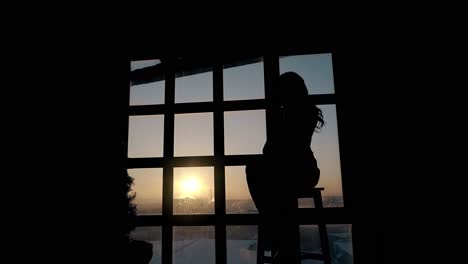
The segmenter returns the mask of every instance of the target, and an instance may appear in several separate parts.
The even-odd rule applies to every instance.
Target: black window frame
[[[163,157],[151,158],[127,158],[127,169],[142,168],[163,168],[163,202],[162,215],[143,215],[137,217],[137,226],[162,226],[162,263],[172,263],[173,251],[173,226],[215,226],[216,263],[227,263],[226,254],[226,225],[259,225],[259,220],[258,214],[226,214],[225,166],[241,166],[260,155],[224,155],[224,112],[229,111],[254,110],[266,110],[266,131],[267,139],[271,131],[271,92],[272,86],[279,74],[279,58],[283,56],[331,53],[332,57],[335,92],[330,94],[309,95],[309,100],[313,103],[319,105],[335,105],[336,109],[343,195],[344,206],[339,208],[299,208],[301,224],[351,224],[350,209],[352,203],[350,181],[343,152],[342,129],[340,120],[341,110],[340,86],[336,82],[338,76],[336,53],[332,48],[324,50],[308,50],[290,51],[275,55],[253,56],[246,58],[219,58],[211,60],[203,60],[198,64],[196,58],[181,66],[176,63],[177,57],[166,59],[165,66],[163,70],[165,82],[165,103],[161,105],[146,105],[128,106],[128,116],[145,115],[164,115],[164,144]],[[202,167],[204,166],[214,167],[214,177],[215,209],[213,215],[173,215],[173,168],[178,167]],[[174,124],[175,114],[202,113],[213,113],[214,156],[174,157]],[[223,67],[234,67],[259,61],[254,58],[262,58],[264,69],[265,99],[223,101]],[[183,103],[175,103],[175,85],[176,73],[181,70],[193,69],[192,74],[198,73],[208,65],[213,72],[213,101],[209,102]],[[130,76],[131,82],[146,74],[137,74],[133,72]],[[130,71],[130,61],[145,59],[159,59],[149,56],[144,58],[140,57],[130,58],[129,65]],[[130,96],[130,86],[128,92],[128,103]],[[128,139],[128,130],[125,138]]]

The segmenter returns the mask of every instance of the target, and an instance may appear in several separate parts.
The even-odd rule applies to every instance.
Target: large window
[[[322,131],[313,135],[311,147],[317,159],[321,172],[321,177],[317,187],[324,187],[322,192],[324,207],[321,212],[322,217],[316,219],[312,200],[302,198],[299,205],[305,216],[301,221],[301,244],[304,251],[320,251],[318,236],[316,232],[317,219],[327,223],[333,263],[348,263],[352,260],[351,227],[339,217],[345,206],[342,179],[345,175],[341,170],[337,97],[335,90],[333,66],[331,53],[286,56],[273,56],[197,62],[193,60],[176,59],[167,67],[159,59],[131,61],[132,78],[130,84],[129,105],[128,156],[128,172],[134,179],[139,227],[133,232],[132,237],[152,242],[155,254],[151,263],[256,263],[256,251],[259,217],[247,187],[245,168],[248,161],[261,155],[263,146],[269,134],[269,103],[273,80],[282,72],[295,71],[303,77],[308,88],[310,101],[322,109],[325,123]]]

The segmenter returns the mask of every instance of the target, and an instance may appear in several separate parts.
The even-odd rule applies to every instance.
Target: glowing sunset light
[[[195,177],[191,177],[186,179],[181,182],[181,196],[184,197],[190,197],[192,198],[199,194],[201,187],[200,181]]]

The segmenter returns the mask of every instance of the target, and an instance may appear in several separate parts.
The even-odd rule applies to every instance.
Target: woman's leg
[[[270,250],[274,254],[277,250],[278,246],[275,242],[276,230],[277,227],[275,217],[276,219],[278,210],[274,206],[274,199],[271,186],[270,187],[269,170],[267,164],[263,158],[260,158],[249,163],[246,167],[246,173],[249,190],[260,217],[260,227],[262,234],[262,242],[265,250]],[[257,252],[257,254],[262,254],[265,252]]]
[[[297,211],[288,210],[283,212],[284,214],[282,219],[281,219],[277,230],[279,231],[278,238],[279,251],[280,263],[284,263],[299,264],[301,259],[299,258],[300,252],[300,245],[299,226],[297,220]],[[285,214],[289,217],[284,217]]]
[[[259,158],[247,164],[246,169],[246,178],[249,190],[254,203],[258,211],[260,212],[265,210],[267,197],[266,183],[265,177],[266,171],[266,167],[263,158]]]

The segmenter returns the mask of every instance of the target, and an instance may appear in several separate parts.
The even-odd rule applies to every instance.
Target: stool
[[[324,264],[331,264],[330,249],[329,251],[328,236],[327,231],[325,223],[319,223],[318,226],[321,246],[322,250],[322,254],[312,253],[300,252],[300,260],[308,259],[319,260],[323,260]],[[264,232],[263,228],[259,225],[259,232],[257,245],[257,264],[270,263],[274,263],[275,256],[276,252],[271,252],[271,256],[265,256],[264,239]],[[321,192],[325,188],[313,188],[301,194],[300,194],[298,198],[314,198],[314,204],[316,209],[322,209],[323,207]]]

